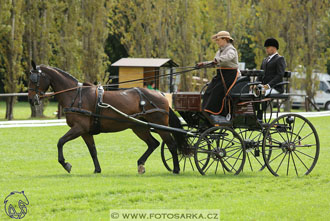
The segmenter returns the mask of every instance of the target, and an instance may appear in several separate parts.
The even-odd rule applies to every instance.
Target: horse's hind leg
[[[101,169],[98,161],[97,152],[95,145],[94,139],[92,135],[88,134],[87,134],[82,135],[82,136],[89,150],[91,156],[93,160],[94,166],[95,168],[94,173],[101,173]]]
[[[178,173],[180,172],[180,168],[178,158],[177,149],[177,145],[175,141],[169,132],[159,131],[156,132],[161,136],[161,137],[164,142],[165,142],[168,147],[170,152],[171,152],[173,160],[173,173],[179,174]]]
[[[72,127],[64,136],[60,138],[57,145],[58,149],[58,161],[64,168],[69,174],[70,172],[72,167],[70,163],[66,162],[65,161],[63,154],[63,146],[65,143],[78,137],[81,136],[81,131],[80,129],[76,127]]]
[[[133,131],[134,133],[148,145],[148,148],[146,152],[139,158],[137,162],[138,166],[138,172],[141,174],[145,173],[145,170],[144,165],[147,159],[152,153],[159,145],[160,144],[151,134],[149,130],[150,129],[134,128]]]

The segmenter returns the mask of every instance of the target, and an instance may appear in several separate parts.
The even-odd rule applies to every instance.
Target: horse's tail
[[[183,129],[183,127],[180,120],[176,115],[172,109],[170,107],[169,109],[169,126],[172,127],[176,128]],[[172,133],[173,136],[177,144],[179,150],[186,146],[187,145],[187,141],[186,140],[185,135],[184,135],[180,133]]]

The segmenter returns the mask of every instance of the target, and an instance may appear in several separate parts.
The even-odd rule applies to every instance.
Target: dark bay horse
[[[78,107],[79,98],[75,99],[77,96],[77,90],[78,80],[66,72],[59,69],[43,65],[37,67],[33,62],[29,83],[29,91],[28,95],[30,103],[33,105],[39,102],[39,98],[42,98],[49,87],[52,87],[60,104],[63,108],[74,107]],[[94,141],[92,129],[93,127],[93,117],[77,113],[66,113],[66,121],[70,129],[64,136],[60,138],[57,145],[58,149],[58,162],[63,166],[66,171],[70,173],[72,165],[65,161],[63,154],[63,145],[69,141],[81,136],[87,145],[95,167],[94,173],[100,173],[101,169],[98,161],[97,152]],[[101,109],[100,115],[110,117],[108,118],[100,118],[98,131],[102,133],[122,131],[129,128],[142,140],[147,144],[148,148],[144,154],[137,161],[139,173],[145,173],[144,165],[147,159],[160,144],[151,134],[150,128],[135,124],[128,121],[121,121],[124,117],[110,109]],[[180,127],[179,120],[170,108],[167,99],[157,91],[140,88],[140,91],[146,96],[148,101],[145,105],[146,110],[153,108],[152,103],[164,111],[162,112],[154,112],[137,117],[145,121],[162,125],[176,127]],[[140,99],[139,95],[135,89],[127,89],[126,90],[108,91],[104,91],[103,102],[111,105],[121,111],[129,115],[141,112]],[[156,131],[169,148],[173,158],[173,173],[179,173],[180,170],[178,160],[177,151],[180,147],[179,140],[184,138],[166,131],[156,130]],[[97,86],[88,83],[84,83],[81,89],[81,109],[94,112],[96,108],[97,96]],[[116,120],[108,119],[115,118]]]

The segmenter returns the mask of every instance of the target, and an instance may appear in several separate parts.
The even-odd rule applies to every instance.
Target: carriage
[[[70,173],[72,165],[64,160],[63,145],[67,142],[76,138],[82,136],[90,152],[95,168],[94,172],[100,173],[101,169],[98,160],[93,135],[103,132],[116,132],[131,128],[136,135],[148,145],[148,150],[137,160],[139,173],[145,173],[144,164],[159,143],[149,132],[157,132],[163,140],[161,147],[161,158],[166,168],[178,174],[181,166],[184,172],[189,166],[193,171],[196,167],[201,174],[216,173],[229,173],[238,174],[244,170],[262,170],[266,167],[274,176],[285,175],[307,176],[314,168],[318,159],[320,148],[318,135],[312,123],[302,116],[294,113],[280,114],[281,101],[289,99],[288,87],[290,72],[285,72],[284,81],[276,84],[285,86],[285,92],[281,94],[271,94],[265,97],[261,90],[256,87],[251,94],[250,88],[261,84],[254,79],[264,74],[264,71],[241,71],[242,75],[231,89],[228,97],[230,109],[229,124],[223,125],[217,125],[204,115],[201,109],[201,102],[204,90],[198,93],[192,92],[178,92],[173,94],[173,103],[174,109],[181,116],[183,124],[168,105],[166,98],[156,91],[140,88],[123,89],[105,92],[102,86],[97,86],[87,83],[83,84],[66,72],[60,69],[47,66],[36,66],[33,61],[29,83],[29,99],[32,104],[39,104],[39,98],[56,95],[66,114],[67,122],[71,129],[58,141],[58,160],[65,170]],[[256,109],[257,105],[262,106],[263,114],[263,120],[257,118]],[[51,85],[55,93],[48,95],[44,94]],[[273,103],[277,99],[277,112],[273,107]],[[184,73],[197,69],[193,68],[180,73]],[[173,161],[173,166],[168,162]]]
[[[193,170],[197,169],[202,175],[207,174],[229,173],[238,174],[244,170],[262,170],[266,167],[275,176],[295,174],[296,176],[307,175],[312,171],[318,159],[320,146],[317,132],[311,122],[301,115],[292,113],[280,114],[280,108],[285,100],[289,100],[288,85],[291,72],[285,72],[284,81],[278,84],[284,86],[285,92],[281,94],[271,94],[266,97],[259,90],[252,94],[250,87],[262,83],[255,81],[256,77],[263,75],[265,71],[241,71],[241,76],[230,92],[231,118],[228,125],[216,125],[202,113],[201,106],[203,91],[199,92],[178,92],[173,94],[173,107],[181,116],[183,128],[195,135],[186,135],[188,145],[179,152],[180,167],[185,171],[189,168]],[[161,156],[164,166],[170,171],[172,170],[168,148],[163,141],[161,148]],[[256,111],[256,105],[262,105],[263,119],[258,121]]]

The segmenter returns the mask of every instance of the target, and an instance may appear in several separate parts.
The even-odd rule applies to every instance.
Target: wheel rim
[[[229,128],[223,127],[212,127],[204,132],[200,137],[198,141],[195,146],[195,163],[198,170],[202,175],[209,173],[214,173],[214,174],[230,172],[235,174],[239,174],[243,168],[246,156],[243,142],[239,135],[233,130]]]
[[[182,149],[182,151],[178,151],[178,158],[181,171],[183,172],[191,170],[194,171],[193,159],[194,153],[194,144],[197,142],[198,138],[196,137],[187,137],[188,146],[189,147]],[[173,158],[167,146],[164,142],[162,142],[161,147],[161,158],[163,163],[165,167],[168,171],[173,171]],[[186,129],[189,130],[189,128]]]
[[[319,140],[318,135],[313,125],[305,118],[296,114],[287,114],[275,119],[267,130],[266,135],[263,140],[263,155],[266,165],[271,173],[275,176],[292,175],[300,176],[307,175],[312,171],[316,164],[319,154]]]

